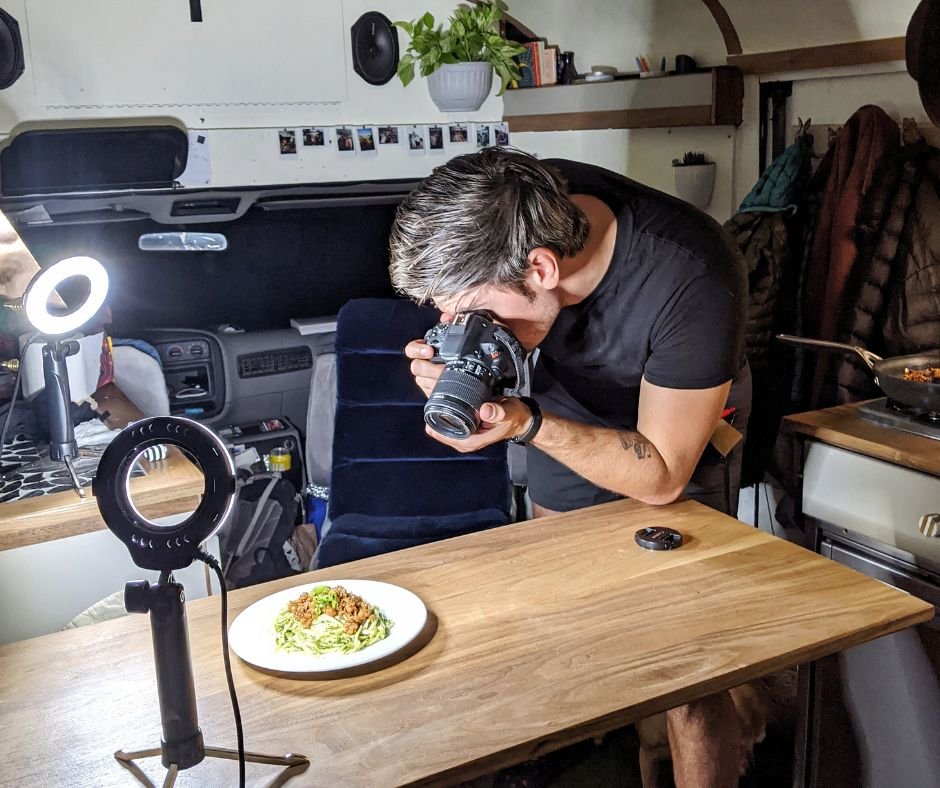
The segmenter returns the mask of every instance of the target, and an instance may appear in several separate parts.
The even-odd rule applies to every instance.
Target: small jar
[[[268,458],[268,464],[270,472],[285,472],[290,471],[292,463],[290,451],[286,447],[279,446],[271,449]]]
[[[566,51],[561,54],[561,67],[558,79],[561,84],[568,85],[572,84],[578,77],[574,61],[574,51]]]

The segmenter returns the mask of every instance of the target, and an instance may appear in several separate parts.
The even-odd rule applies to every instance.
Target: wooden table
[[[581,511],[505,527],[322,570],[303,577],[303,581],[366,578],[396,583],[419,594],[439,623],[435,636],[423,649],[402,662],[369,675],[330,681],[303,681],[267,676],[236,660],[234,667],[248,749],[268,753],[300,752],[312,759],[310,769],[289,785],[374,786],[455,781],[515,763],[773,671],[818,658],[931,618],[930,605],[691,501],[659,508],[623,500]],[[4,778],[18,785],[135,785],[112,758],[113,751],[157,745],[160,734],[148,621],[136,616],[0,647],[0,755]],[[208,744],[234,747],[234,727],[223,675],[219,638],[219,598],[213,597],[188,605],[200,721]],[[675,552],[652,552],[635,546],[633,531],[653,523],[678,528],[688,542]],[[180,775],[183,785],[234,785],[234,763],[207,761]],[[232,616],[262,596],[298,584],[297,576],[232,593]],[[273,767],[249,767],[249,775],[273,775]],[[148,773],[162,780],[160,764],[153,758]]]
[[[11,549],[104,529],[105,525],[101,518],[91,488],[87,486],[84,500],[73,491],[64,492],[0,503],[0,550]],[[131,480],[132,500],[151,518],[191,511],[198,506],[203,488],[203,474],[175,447],[170,447],[165,461],[152,464],[147,475]],[[140,413],[113,384],[107,384],[94,395],[100,409],[111,413],[106,423],[113,428],[121,428],[142,417]]]

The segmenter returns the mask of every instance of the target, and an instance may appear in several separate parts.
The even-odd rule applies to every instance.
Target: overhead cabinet
[[[741,70],[725,66],[689,74],[678,74],[652,78],[628,78],[606,82],[551,86],[507,91],[504,97],[504,118],[512,132],[604,129],[617,128],[655,128],[689,126],[737,126],[742,122],[743,80]]]
[[[54,59],[37,57],[32,64],[38,101],[47,108],[114,107],[149,107],[191,105],[272,104],[343,101],[347,94],[344,26],[341,0],[280,0],[274,8],[254,0],[201,0],[202,21],[196,21],[187,2],[154,2],[150,0],[26,0],[30,45],[34,52],[62,54]]]

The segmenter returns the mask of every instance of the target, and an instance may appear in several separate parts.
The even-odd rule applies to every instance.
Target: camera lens
[[[479,411],[482,404],[493,395],[491,387],[493,376],[476,363],[469,365],[473,373],[465,370],[461,359],[456,362],[447,364],[424,407],[424,420],[432,429],[444,436],[463,440],[478,430],[480,422]]]

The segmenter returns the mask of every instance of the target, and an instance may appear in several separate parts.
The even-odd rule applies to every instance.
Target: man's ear
[[[531,286],[546,290],[553,290],[558,286],[561,276],[559,257],[553,250],[543,247],[537,247],[530,252],[528,258],[529,266],[526,276],[526,282]]]

